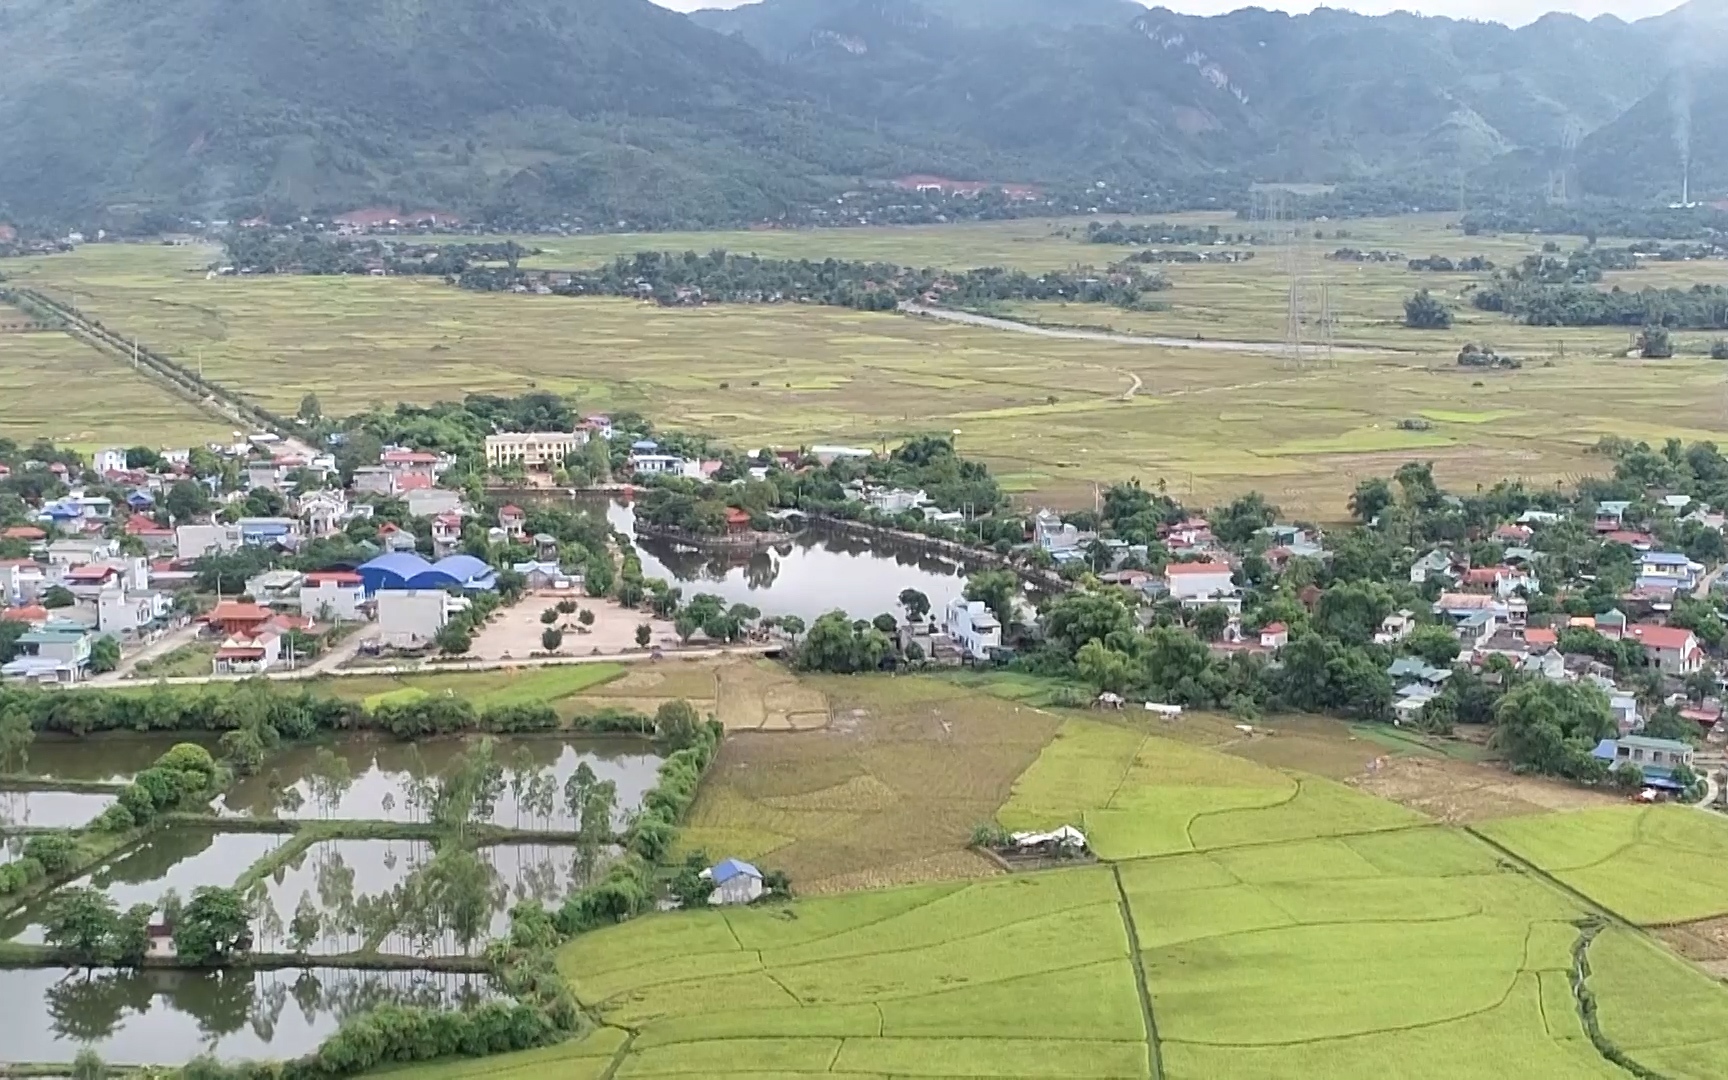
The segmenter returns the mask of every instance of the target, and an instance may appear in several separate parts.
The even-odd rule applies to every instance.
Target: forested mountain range
[[[1728,74],[1713,65],[1728,49],[1717,0],[1637,23],[1553,15],[1521,28],[1400,14],[1370,18],[1328,9],[1297,17],[1255,9],[1204,19],[1124,0],[774,0],[686,17],[638,0],[0,0],[0,219],[70,221],[149,210],[206,215],[335,211],[370,205],[437,209],[497,220],[579,220],[587,227],[733,223],[776,218],[912,172],[1076,190],[1083,185],[1243,189],[1248,181],[1432,181],[1511,191],[1540,191],[1564,174],[1569,190],[1646,199],[1676,195],[1687,114],[1695,194],[1728,189],[1728,145],[1711,141],[1728,117]]]

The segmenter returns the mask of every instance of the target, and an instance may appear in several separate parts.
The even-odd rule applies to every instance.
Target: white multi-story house
[[[487,464],[490,469],[497,470],[509,465],[518,465],[525,469],[551,470],[560,467],[568,456],[581,448],[589,439],[586,431],[564,432],[501,433],[486,436],[485,449]]]
[[[944,631],[962,650],[968,659],[985,660],[990,658],[992,651],[1001,648],[1001,624],[985,602],[957,598],[949,603],[945,611]]]
[[[302,613],[321,622],[351,622],[364,621],[366,617],[362,609],[365,599],[365,590],[362,575],[352,571],[315,571],[305,575],[299,591],[299,602]]]

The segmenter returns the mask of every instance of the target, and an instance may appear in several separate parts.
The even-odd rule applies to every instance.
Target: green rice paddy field
[[[837,442],[873,445],[925,430],[959,431],[961,449],[991,461],[1011,489],[1037,501],[1088,502],[1094,484],[1134,476],[1204,502],[1259,488],[1293,513],[1334,520],[1356,481],[1414,458],[1432,459],[1443,481],[1465,485],[1516,476],[1539,482],[1572,479],[1601,465],[1584,451],[1601,436],[1720,438],[1728,426],[1723,365],[1706,359],[1707,335],[1677,335],[1682,356],[1659,363],[1626,360],[1623,331],[1520,328],[1467,307],[1468,275],[1415,274],[1401,265],[1328,263],[1317,256],[1338,246],[1391,247],[1408,254],[1483,254],[1507,264],[1536,249],[1544,237],[1464,237],[1445,215],[1347,223],[1349,237],[1313,241],[1315,280],[1328,279],[1338,341],[1365,347],[1299,371],[1272,355],[1040,337],[898,316],[802,306],[662,309],[621,301],[479,294],[406,278],[204,278],[213,249],[97,244],[67,255],[8,262],[7,277],[66,299],[266,404],[287,409],[314,390],[328,411],[538,387],[576,395],[585,408],[641,410],[669,425],[705,430],[743,445]],[[1036,269],[1115,260],[1127,250],[1084,243],[1078,221],[1024,221],[924,228],[536,238],[544,265],[576,266],[640,248],[724,248],[765,254],[878,258],[955,266],[1005,263]],[[1034,305],[1017,312],[1026,318],[1184,337],[1271,342],[1283,337],[1285,282],[1275,250],[1245,264],[1172,266],[1167,312],[1131,313],[1095,306]],[[104,415],[137,415],[140,391],[123,382],[82,392],[71,411],[33,407],[0,419],[6,434],[98,434]],[[0,343],[0,387],[67,363],[65,340],[35,333]],[[1399,327],[1403,299],[1422,285],[1448,297],[1460,314],[1454,330],[1426,335]],[[1452,360],[1464,341],[1482,341],[1527,358],[1519,372],[1462,373]],[[1617,276],[1624,287],[1724,278],[1728,263],[1654,267]],[[195,438],[212,424],[193,415],[154,417],[139,428]],[[1401,430],[1404,419],[1425,419],[1428,430]]]
[[[425,1070],[439,1080],[485,1077],[886,1077],[1285,1078],[1608,1078],[1625,1074],[1602,1055],[1611,1046],[1656,1076],[1704,1080],[1728,1072],[1728,990],[1598,903],[1654,918],[1697,917],[1717,910],[1688,893],[1666,899],[1674,879],[1705,875],[1728,840],[1728,823],[1689,808],[1551,814],[1491,824],[1493,843],[1340,784],[1265,766],[1116,723],[1070,718],[1019,778],[998,817],[1009,828],[1083,823],[1103,861],[1066,868],[846,893],[763,907],[655,915],[579,937],[562,950],[558,965],[599,1027],[583,1040],[541,1051]],[[1571,869],[1614,860],[1633,836],[1652,839],[1654,853],[1595,878],[1570,876]],[[1587,1032],[1573,978],[1582,952],[1600,1041]]]

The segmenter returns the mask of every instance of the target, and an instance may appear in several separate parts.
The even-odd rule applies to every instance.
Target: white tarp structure
[[[1086,838],[1080,830],[1065,825],[1051,832],[1025,832],[1012,834],[1011,839],[1015,846],[1020,849],[1043,847],[1069,848],[1076,850],[1085,850],[1087,846]]]

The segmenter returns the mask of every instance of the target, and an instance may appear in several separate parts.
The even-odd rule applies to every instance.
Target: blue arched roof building
[[[494,569],[481,560],[469,555],[452,555],[434,565],[415,553],[397,552],[379,556],[361,565],[358,569],[368,595],[383,590],[434,589],[493,590],[496,586],[496,577]]]

